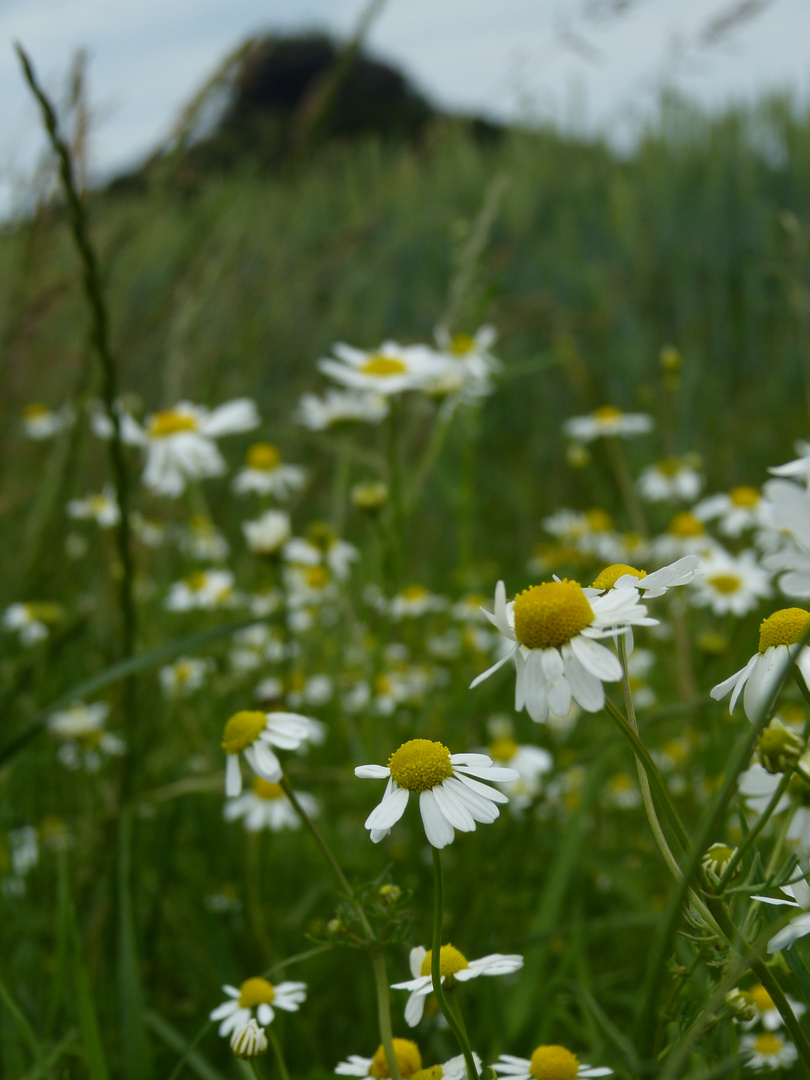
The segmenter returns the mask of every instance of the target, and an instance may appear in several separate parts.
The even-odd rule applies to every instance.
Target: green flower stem
[[[442,451],[450,429],[453,417],[453,412],[440,407],[435,418],[425,451],[415,470],[415,475],[407,493],[405,501],[405,512],[409,516],[416,510],[426,482],[432,470]]]
[[[679,865],[670,848],[663,831],[653,802],[649,779],[643,761],[636,754],[636,763],[644,808],[657,845],[674,876],[679,879],[681,873]],[[622,680],[627,722],[633,733],[638,737],[638,728],[628,673],[626,640],[624,635],[618,635],[618,647],[622,670]]]
[[[447,999],[441,982],[441,957],[443,910],[443,885],[440,850],[432,846],[434,874],[434,915],[431,960],[431,976],[434,992],[438,1005],[457,1041],[464,1056],[469,1080],[479,1080],[479,1076],[466,1035]]]
[[[286,1066],[279,1041],[273,1030],[272,1025],[268,1025],[264,1030],[276,1061],[281,1080],[290,1080],[289,1073]]]
[[[683,849],[689,849],[689,838],[680,816],[671,799],[658,769],[646,748],[625,717],[609,698],[606,698],[605,707],[606,711],[632,747],[637,759],[643,763],[648,780],[655,789],[656,794]]]
[[[618,436],[608,436],[602,439],[608,461],[626,510],[634,529],[641,537],[647,539],[649,532],[644,511],[636,492],[623,450]]]
[[[788,787],[793,773],[792,769],[785,772],[767,805],[757,821],[751,828],[741,844],[735,851],[717,887],[717,893],[721,895],[733,877],[744,856],[768,823],[778,804]]]
[[[404,512],[402,482],[402,472],[400,456],[401,422],[401,403],[395,396],[390,399],[390,412],[388,420],[388,443],[387,448],[389,489],[391,512],[390,518],[391,570],[390,574],[395,586],[399,588],[402,571],[402,548],[404,537]]]
[[[256,1080],[264,1080],[264,1078],[258,1068],[258,1067],[253,1059],[241,1059],[244,1060],[250,1070],[253,1074]]]
[[[391,1020],[389,987],[384,955],[376,940],[376,936],[364,910],[342,870],[321,833],[297,799],[286,776],[282,775],[280,786],[304,825],[312,835],[354,908],[367,939],[374,972],[378,1009],[378,1017],[381,1039],[388,1067],[390,1080],[402,1080],[394,1050]]]
[[[344,527],[352,465],[351,444],[351,434],[346,430],[340,432],[338,442],[336,467],[333,480],[332,495],[332,518],[334,526],[338,534],[342,534]]]

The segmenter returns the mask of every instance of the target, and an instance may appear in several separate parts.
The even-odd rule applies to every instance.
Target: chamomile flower
[[[746,993],[750,996],[757,1011],[757,1017],[746,1026],[751,1026],[760,1022],[766,1031],[776,1031],[783,1026],[784,1022],[769,993],[760,982],[747,988]],[[806,1010],[806,1006],[786,995],[788,1001],[796,1017],[801,1017]]]
[[[710,692],[713,699],[720,700],[731,691],[730,712],[733,712],[740,694],[744,692],[744,708],[749,719],[757,719],[773,697],[786,659],[789,655],[793,658],[806,684],[810,687],[810,651],[806,646],[798,647],[799,642],[810,624],[810,613],[800,608],[786,608],[776,612],[764,620],[760,625],[759,651],[751,657],[745,667],[714,687]]]
[[[29,602],[25,603],[14,603],[5,609],[0,624],[3,630],[17,633],[20,644],[27,647],[45,639],[49,636],[51,626],[59,621],[63,615],[62,608],[55,604],[46,602]]]
[[[143,427],[130,417],[125,431],[126,441],[142,446],[146,456],[143,484],[154,493],[175,497],[182,495],[188,481],[222,475],[227,469],[215,441],[219,437],[253,430],[261,420],[255,405],[249,398],[233,400],[210,411],[185,401],[172,408],[149,415]]]
[[[246,1024],[255,1017],[259,1024],[266,1026],[273,1021],[276,1009],[291,1012],[297,1011],[306,998],[306,983],[289,981],[275,985],[260,977],[253,977],[244,981],[238,988],[227,984],[222,988],[229,999],[210,1013],[210,1020],[221,1021],[218,1029],[220,1036],[226,1036]]]
[[[587,416],[573,417],[563,423],[564,434],[581,443],[587,443],[597,438],[613,436],[628,437],[647,433],[653,429],[653,419],[645,414],[624,413],[621,409],[611,405],[603,405]]]
[[[515,709],[520,712],[524,707],[535,722],[545,722],[549,716],[564,717],[569,713],[572,700],[587,712],[598,712],[604,705],[604,682],[618,681],[623,675],[617,654],[598,642],[597,638],[611,637],[633,625],[655,625],[657,620],[648,618],[635,588],[612,588],[600,595],[588,597],[577,582],[562,580],[529,587],[507,604],[504,583],[498,582],[495,595],[495,611],[486,615],[512,646],[494,665],[473,680],[471,688],[479,684],[513,656],[516,664]]]
[[[439,358],[424,346],[404,347],[388,340],[376,350],[368,352],[340,343],[334,345],[333,350],[338,359],[326,358],[320,360],[317,365],[321,371],[347,388],[389,396],[395,396],[407,390],[420,389],[441,374],[445,366]]]
[[[242,527],[248,547],[253,554],[267,558],[280,555],[285,546],[290,539],[292,530],[289,516],[286,512],[278,510],[268,510],[257,519],[243,522]]]
[[[194,610],[212,610],[225,607],[232,607],[239,601],[234,591],[234,581],[233,574],[226,570],[211,569],[197,571],[171,586],[164,605],[167,610],[179,612]]]
[[[201,514],[195,514],[190,519],[187,526],[182,528],[179,535],[180,546],[184,553],[195,560],[204,561],[220,562],[227,558],[229,550],[229,544],[224,536],[207,515]]]
[[[650,573],[635,568],[627,564],[613,564],[603,569],[597,576],[590,589],[584,590],[588,596],[594,592],[604,592],[612,588],[631,587],[643,593],[646,600],[656,598],[666,593],[670,588],[687,584],[700,577],[702,572],[698,567],[699,557],[693,554],[682,557],[675,562]]]
[[[738,537],[746,529],[760,527],[766,524],[763,511],[763,500],[760,492],[757,488],[749,486],[733,487],[728,493],[709,497],[693,507],[693,512],[700,521],[717,521],[719,532],[728,537]]]
[[[510,784],[509,796],[511,808],[516,812],[525,810],[542,790],[543,779],[553,766],[553,758],[546,749],[530,745],[520,745],[509,733],[496,734],[493,740],[487,748],[487,752],[495,764],[513,769],[518,773],[518,779]]]
[[[790,922],[771,938],[768,944],[768,952],[772,954],[791,947],[794,943],[810,933],[810,884],[803,878],[779,887],[788,899],[767,897],[760,895],[752,895],[752,899],[774,906],[790,906],[800,910],[801,914],[793,917]]]
[[[384,1048],[381,1044],[372,1058],[366,1058],[359,1055],[352,1055],[345,1061],[339,1063],[334,1070],[337,1075],[370,1078],[374,1080],[383,1080],[390,1076]],[[414,1041],[394,1037],[392,1041],[396,1062],[403,1080],[408,1080],[422,1069],[422,1058],[418,1047]]]
[[[360,778],[389,779],[382,801],[367,818],[364,826],[369,829],[372,842],[376,843],[382,840],[404,813],[411,792],[418,793],[420,812],[428,841],[433,847],[442,848],[453,842],[455,830],[465,832],[474,831],[477,822],[491,823],[499,816],[498,803],[507,803],[509,798],[500,791],[486,786],[480,780],[503,783],[518,779],[518,773],[512,769],[495,767],[487,755],[468,753],[454,755],[441,743],[425,739],[414,739],[405,743],[391,755],[387,766],[367,765],[357,767],[354,774]]]
[[[259,711],[242,710],[232,715],[225,725],[221,745],[226,754],[226,794],[230,797],[238,796],[242,789],[242,777],[239,765],[239,754],[243,755],[253,771],[264,780],[270,783],[279,783],[283,773],[282,767],[272,747],[288,750],[296,750],[305,742],[311,740],[312,724],[311,719],[294,713],[280,712],[266,713]]]
[[[109,712],[108,706],[102,702],[89,705],[78,702],[64,710],[53,713],[48,720],[48,728],[61,742],[58,753],[59,760],[66,767],[73,770],[83,768],[94,773],[100,768],[105,756],[119,756],[125,752],[125,744],[119,737],[103,729]]]
[[[391,618],[398,620],[407,617],[419,617],[426,614],[442,610],[446,607],[446,601],[443,597],[430,593],[425,587],[418,585],[410,585],[392,598],[388,606],[388,612]]]
[[[300,400],[296,419],[299,424],[311,430],[320,431],[353,423],[379,424],[389,413],[389,403],[380,393],[370,393],[366,391],[329,389],[322,399],[311,393],[305,394]]]
[[[355,546],[340,539],[333,528],[327,522],[313,522],[307,529],[306,538],[291,538],[284,548],[284,557],[288,562],[305,566],[326,566],[337,581],[345,581],[349,576],[352,564],[359,558],[359,551]]]
[[[253,1059],[266,1053],[268,1049],[268,1041],[263,1028],[259,1026],[256,1020],[251,1018],[246,1024],[234,1029],[230,1042],[231,1050],[238,1059]]]
[[[438,386],[452,387],[452,392],[458,394],[462,399],[476,400],[493,392],[492,378],[501,368],[500,362],[491,354],[490,349],[498,336],[492,326],[481,326],[474,335],[463,333],[450,334],[446,327],[440,326],[435,329],[435,338],[440,350],[438,354],[445,365],[446,374],[437,380]],[[428,392],[436,392],[428,385]]]
[[[656,558],[660,560],[676,560],[690,554],[702,556],[710,555],[717,546],[717,542],[708,534],[704,524],[690,511],[683,511],[674,515],[665,531],[652,541],[651,547]]]
[[[563,1046],[551,1044],[538,1046],[532,1054],[530,1060],[504,1054],[492,1066],[499,1077],[509,1077],[513,1080],[573,1080],[611,1075],[614,1070],[604,1067],[595,1067],[579,1062],[577,1056]]]
[[[246,830],[251,833],[267,829],[274,831],[300,828],[301,821],[282,788],[278,783],[269,783],[257,775],[254,779],[250,790],[226,802],[223,813],[226,820],[230,821],[242,819]],[[316,799],[308,793],[296,792],[296,798],[311,819],[320,813],[320,805]]]
[[[70,406],[65,406],[59,410],[55,411],[40,403],[35,402],[28,405],[24,408],[22,416],[23,429],[27,437],[37,441],[44,441],[53,437],[58,434],[73,421],[74,414]]]
[[[120,513],[114,489],[108,484],[101,492],[89,495],[82,499],[77,499],[69,501],[66,508],[67,515],[72,518],[82,520],[91,520],[101,528],[111,528],[118,524],[120,517]]]
[[[481,975],[500,975],[511,974],[523,967],[523,957],[519,955],[492,954],[477,960],[468,961],[458,949],[449,943],[442,946],[440,952],[441,984],[448,989],[459,983],[467,982]],[[391,986],[395,989],[402,989],[411,991],[405,1009],[405,1019],[410,1027],[416,1026],[422,1018],[426,998],[433,990],[431,971],[432,951],[420,946],[411,949],[409,959],[412,979]]]
[[[696,498],[703,484],[703,477],[695,466],[694,457],[691,455],[683,459],[672,457],[657,462],[643,471],[639,477],[636,485],[641,496],[649,501],[670,502],[684,501],[690,502]]]
[[[282,500],[303,487],[306,479],[306,471],[303,467],[284,463],[278,450],[273,444],[266,442],[252,444],[248,449],[244,468],[236,476],[232,485],[233,491],[238,494],[253,492],[260,495],[271,495],[278,499]]]
[[[214,669],[214,661],[210,658],[179,657],[176,661],[160,668],[159,673],[160,686],[165,697],[169,699],[184,698],[190,696],[204,685],[209,674]]]
[[[762,600],[772,595],[769,573],[760,566],[754,552],[747,549],[734,556],[718,548],[710,554],[704,557],[702,565],[703,573],[690,594],[691,604],[700,607],[709,607],[717,615],[731,614],[741,616],[758,607]]]
[[[740,1040],[740,1049],[749,1056],[745,1063],[750,1069],[769,1069],[786,1068],[795,1063],[798,1058],[798,1052],[793,1044],[771,1031],[758,1034],[743,1035]]]

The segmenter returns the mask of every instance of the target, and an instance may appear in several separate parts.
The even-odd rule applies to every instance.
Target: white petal
[[[408,802],[409,794],[408,789],[393,786],[391,791],[385,795],[383,799],[367,818],[365,824],[366,828],[375,830],[382,829],[389,830],[403,815]]]
[[[390,771],[388,767],[373,764],[356,767],[354,771],[356,777],[363,778],[371,778],[380,779],[389,777]]]
[[[454,794],[453,788],[448,780],[431,789],[435,798],[440,810],[454,828],[463,832],[470,832],[475,830],[475,821],[462,800]]]
[[[255,773],[270,783],[278,783],[282,777],[283,771],[279,760],[267,744],[258,740],[244,750],[244,756]]]
[[[772,954],[792,946],[796,941],[810,933],[810,913],[806,913],[796,917],[770,940],[768,944],[768,952]]]
[[[507,795],[495,788],[490,787],[459,771],[453,778],[453,781],[457,781],[470,791],[474,792],[477,796],[484,799],[489,802],[494,803],[506,804],[509,800]],[[468,800],[466,803],[473,813],[472,802]],[[451,781],[444,781],[447,783]]]
[[[412,993],[407,1000],[405,1011],[405,1019],[407,1024],[411,1027],[415,1027],[421,1019],[424,1011],[425,996],[420,994]]]
[[[214,409],[200,424],[201,430],[206,436],[215,437],[247,431],[256,428],[260,423],[260,417],[255,404],[252,400],[245,398],[232,400]]]
[[[501,667],[510,659],[513,653],[509,653],[495,662],[492,666],[476,677],[472,681],[469,688],[473,689]]]
[[[419,799],[420,812],[428,841],[433,846],[440,849],[453,842],[454,836],[454,831],[452,826],[443,815],[431,790],[421,792]]]
[[[225,787],[226,795],[230,798],[240,795],[242,788],[242,779],[238,756],[234,754],[229,754],[226,758],[226,768]]]
[[[262,1026],[266,1026],[271,1023],[274,1017],[274,1012],[271,1006],[266,1003],[260,1003],[257,1009],[257,1017],[259,1022]]]
[[[581,635],[577,635],[568,642],[573,653],[585,669],[602,681],[616,681],[622,678],[622,671],[621,664],[616,654],[604,646]]]

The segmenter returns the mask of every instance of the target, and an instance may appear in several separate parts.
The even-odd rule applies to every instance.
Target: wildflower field
[[[82,191],[66,135],[44,98],[59,190],[0,233],[0,340],[2,351],[0,658],[0,1076],[148,1080],[354,1076],[406,1080],[743,1077],[759,1071],[806,1077],[810,1064],[810,645],[810,233],[810,119],[783,101],[709,120],[672,101],[630,157],[548,131],[509,130],[483,142],[464,122],[438,119],[421,141],[399,147],[365,139],[327,145],[274,175],[246,166],[179,193],[169,163],[143,193]]]

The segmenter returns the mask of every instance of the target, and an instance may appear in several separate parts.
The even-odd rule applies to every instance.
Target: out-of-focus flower
[[[773,1032],[766,1031],[758,1034],[751,1034],[743,1035],[740,1040],[740,1050],[747,1055],[746,1065],[752,1069],[776,1069],[787,1068],[796,1062],[798,1058],[798,1052],[795,1046],[790,1042]]]
[[[587,443],[597,438],[613,436],[628,437],[647,433],[653,429],[653,419],[645,414],[626,413],[613,405],[603,405],[587,416],[569,418],[563,425],[564,434],[582,443]]]
[[[702,560],[703,573],[690,594],[690,602],[697,607],[710,607],[716,615],[730,614],[741,616],[756,608],[762,600],[772,595],[770,576],[759,564],[754,551],[746,550],[734,556],[718,548]]]
[[[353,423],[377,424],[388,415],[389,407],[387,400],[381,394],[362,391],[329,389],[321,399],[315,394],[306,394],[301,398],[296,418],[298,423],[311,430],[320,431]]]
[[[655,463],[644,470],[638,478],[637,487],[642,497],[650,501],[670,502],[683,501],[690,502],[697,498],[705,479],[695,466],[694,454],[682,459],[671,457]]]
[[[332,526],[325,522],[314,522],[308,527],[305,538],[293,537],[284,547],[284,557],[288,562],[305,566],[325,565],[337,581],[345,581],[350,574],[351,566],[359,557],[359,551],[355,546],[340,539]]]
[[[93,772],[99,769],[105,756],[119,756],[125,752],[125,744],[119,737],[103,729],[110,710],[104,702],[89,705],[77,703],[64,710],[53,713],[48,720],[48,728],[62,742],[57,755],[62,764],[71,769],[84,768]]]
[[[372,1080],[383,1080],[390,1075],[384,1049],[381,1044],[371,1059],[352,1054],[346,1061],[338,1063],[335,1069],[337,1075],[374,1078]],[[396,1062],[403,1080],[408,1080],[422,1069],[422,1060],[420,1051],[413,1041],[394,1037],[392,1041]]]
[[[317,365],[322,372],[349,389],[389,396],[394,396],[408,390],[424,389],[431,381],[441,376],[446,366],[431,350],[424,346],[402,346],[388,340],[376,350],[368,352],[338,342],[334,345],[333,350],[338,359],[326,358],[320,360]]]
[[[43,441],[51,438],[58,434],[73,421],[74,417],[73,409],[67,405],[55,411],[40,403],[32,403],[24,408],[22,416],[23,429],[27,437],[37,441]]]
[[[267,1052],[268,1046],[268,1041],[263,1028],[259,1026],[256,1020],[251,1018],[247,1023],[234,1030],[230,1041],[231,1050],[238,1059],[252,1059],[260,1056]]]
[[[183,698],[190,696],[204,685],[209,673],[214,669],[214,661],[210,658],[180,657],[171,664],[161,667],[159,671],[159,680],[164,696],[170,699]]]
[[[296,750],[305,742],[311,739],[313,720],[295,713],[280,712],[266,713],[259,711],[242,710],[231,716],[225,726],[222,738],[222,748],[226,754],[226,794],[232,798],[239,795],[242,789],[242,779],[238,756],[242,753],[254,773],[269,783],[279,783],[283,774],[282,766],[272,747],[287,750]]]
[[[255,1012],[258,1023],[267,1026],[273,1021],[276,1009],[292,1012],[297,1011],[306,998],[306,983],[289,981],[274,985],[262,977],[253,977],[244,981],[238,988],[225,984],[222,989],[229,999],[210,1013],[210,1020],[220,1021],[219,1034],[224,1037],[249,1022]]]
[[[291,525],[289,516],[285,511],[275,510],[268,510],[257,519],[243,522],[242,527],[247,544],[252,553],[264,557],[269,557],[280,555],[291,536]]]
[[[253,492],[260,495],[271,495],[278,499],[286,499],[289,494],[302,488],[306,479],[306,471],[303,467],[284,463],[278,450],[272,443],[261,442],[251,445],[247,452],[245,466],[235,477],[232,486],[235,493],[242,494]]]
[[[246,830],[250,832],[256,832],[266,829],[277,831],[284,829],[296,829],[300,827],[301,820],[279,784],[267,782],[257,775],[249,791],[227,801],[223,812],[225,819],[230,821],[242,819]],[[311,819],[320,813],[320,803],[311,795],[304,792],[296,792],[295,797]]]
[[[232,573],[226,570],[200,570],[171,586],[165,602],[166,609],[172,611],[209,610],[234,606],[238,601],[234,588],[234,579]]]
[[[2,619],[2,628],[7,631],[17,633],[20,643],[25,646],[30,646],[49,637],[50,627],[62,619],[64,610],[58,605],[45,602],[29,602],[27,603],[14,603],[5,609]]]
[[[731,489],[727,494],[715,495],[703,500],[693,507],[693,512],[700,521],[717,521],[719,530],[724,536],[737,537],[746,529],[761,527],[767,523],[762,497],[758,489],[750,486],[739,486]]]
[[[523,967],[523,957],[519,955],[492,954],[477,960],[468,961],[464,955],[450,943],[440,948],[440,973],[442,986],[449,988],[457,983],[467,982],[482,975],[492,976],[511,974]],[[416,1026],[422,1018],[426,998],[433,990],[431,973],[432,951],[420,946],[411,949],[409,960],[412,979],[392,985],[392,989],[408,989],[410,993],[405,1010],[405,1019],[410,1027]]]
[[[120,517],[120,513],[114,489],[111,485],[106,485],[102,492],[89,495],[84,498],[69,501],[66,508],[67,514],[71,518],[83,520],[93,520],[100,528],[111,528],[118,524]]]

